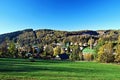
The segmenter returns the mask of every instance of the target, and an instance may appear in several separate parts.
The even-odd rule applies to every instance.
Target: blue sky
[[[63,30],[70,31],[86,30],[92,30],[111,29],[120,29],[120,0],[0,0],[0,34],[11,32],[24,29],[31,28],[35,30],[38,29],[46,29]]]

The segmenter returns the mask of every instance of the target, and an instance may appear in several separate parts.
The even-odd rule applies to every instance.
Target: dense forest
[[[6,40],[7,39],[11,41],[14,41],[15,43],[18,42],[22,45],[22,44],[25,45],[38,43],[36,44],[44,43],[46,44],[47,42],[48,44],[54,42],[59,42],[63,41],[63,39],[73,36],[76,36],[77,37],[81,35],[92,36],[90,35],[94,36],[98,36],[100,34],[96,31],[87,30],[85,31],[75,31],[71,32],[63,31],[59,31],[47,29],[35,30],[35,31],[32,29],[25,29],[27,30],[18,31],[9,33],[3,34],[0,35],[0,44]]]
[[[35,58],[50,59],[54,59],[59,56],[62,59],[67,59],[67,58],[71,60],[97,60],[101,62],[112,62],[117,61],[115,62],[120,62],[120,55],[119,51],[120,41],[120,30],[100,30],[94,31],[90,30],[74,31],[64,31],[45,29],[36,30],[30,29],[25,29],[27,30],[23,30],[9,33],[3,34],[0,35],[0,57],[13,57],[17,58],[18,57],[24,58],[33,56],[31,57]],[[89,54],[86,53],[91,53]],[[66,56],[67,55],[69,56]]]

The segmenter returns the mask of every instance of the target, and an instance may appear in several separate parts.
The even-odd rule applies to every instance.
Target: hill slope
[[[88,40],[91,36],[93,37],[97,37],[97,38],[101,37],[105,37],[106,41],[107,39],[116,40],[120,34],[120,30],[102,30],[94,31],[90,30],[74,31],[68,32],[70,31],[60,31],[56,30],[44,29],[35,30],[31,29],[26,29],[24,30],[18,31],[9,33],[3,34],[0,35],[0,44],[5,41],[7,40],[12,41],[16,42],[14,43],[19,43],[21,45],[26,45],[41,44],[39,43],[46,44],[50,44],[54,42],[57,43],[55,42],[60,42],[64,41],[64,40],[69,38],[70,39],[74,37],[81,39],[85,40],[84,41]],[[84,36],[86,37],[81,38],[79,37]]]
[[[9,33],[3,34],[0,35],[0,44],[7,39],[11,41],[22,43],[21,42],[24,44],[32,43],[31,44],[39,43],[43,42],[44,43],[48,42],[49,43],[55,41],[62,41],[64,38],[72,36],[76,36],[80,35],[78,36],[83,35],[92,35],[94,36],[99,35],[97,31],[88,30],[80,31],[75,31],[69,32],[65,31],[61,31],[46,29],[35,30],[31,29],[25,29],[25,30],[13,32]]]

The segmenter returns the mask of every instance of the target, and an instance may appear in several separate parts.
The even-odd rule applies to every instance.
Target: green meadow
[[[78,62],[64,61],[46,60],[36,60],[35,62],[31,62],[27,59],[16,59],[0,58],[0,80],[120,80],[120,65],[114,64],[110,64],[94,62]]]

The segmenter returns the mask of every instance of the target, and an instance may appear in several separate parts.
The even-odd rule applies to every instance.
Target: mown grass
[[[29,62],[29,60],[25,59],[12,59],[0,58],[0,80],[120,80],[120,65],[112,64],[106,64],[94,62],[79,62],[61,61],[52,61],[38,60],[35,62]]]

